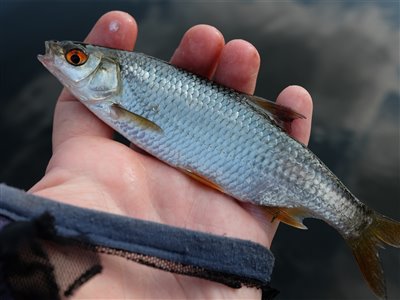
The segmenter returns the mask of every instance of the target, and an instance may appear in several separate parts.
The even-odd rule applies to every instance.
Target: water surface
[[[182,35],[190,26],[200,23],[211,24],[220,29],[227,40],[241,38],[252,42],[259,50],[262,62],[256,94],[273,100],[283,88],[291,84],[299,84],[308,89],[314,98],[315,111],[310,148],[341,178],[354,194],[371,207],[395,219],[400,219],[399,104],[399,36],[400,30],[399,3],[391,1],[333,1],[327,2],[305,1],[278,1],[268,2],[252,1],[212,2],[134,1],[84,2],[72,1],[4,1],[0,2],[0,29],[2,40],[0,51],[0,81],[2,94],[0,104],[0,132],[2,139],[0,150],[0,181],[26,190],[41,178],[51,154],[51,124],[55,101],[62,86],[37,62],[36,55],[44,50],[43,41],[50,39],[82,40],[96,20],[105,12],[115,9],[125,10],[135,16],[140,28],[137,50],[167,60],[172,54]],[[337,232],[325,224],[315,220],[306,220],[309,231],[301,231],[282,225],[272,247],[277,260],[272,285],[281,290],[280,299],[374,299],[363,280],[348,248]],[[381,254],[386,274],[389,298],[400,299],[400,258],[398,250],[388,249]]]

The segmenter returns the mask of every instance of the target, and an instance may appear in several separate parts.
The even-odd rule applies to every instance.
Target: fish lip
[[[40,55],[37,55],[38,60],[44,65],[47,66],[50,61],[50,57],[46,55],[38,54]]]
[[[58,41],[52,40],[48,41],[45,41],[45,54],[41,54],[37,55],[37,58],[47,70],[60,80],[63,76],[63,75],[54,65],[57,53],[56,51],[62,51],[62,47],[60,46]]]
[[[62,53],[62,48],[57,40],[48,40],[50,41],[45,41],[45,54],[39,54],[37,57],[38,59],[42,64],[46,66],[48,65],[50,61],[52,61],[56,53]]]

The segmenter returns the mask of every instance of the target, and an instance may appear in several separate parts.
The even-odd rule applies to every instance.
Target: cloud
[[[389,90],[398,91],[399,71],[399,28],[389,21],[390,8],[381,8],[372,3],[364,3],[353,7],[343,6],[341,2],[319,3],[308,5],[297,2],[226,2],[194,4],[177,3],[169,8],[154,6],[150,9],[144,21],[139,24],[140,31],[145,33],[139,37],[139,48],[167,59],[173,51],[172,45],[177,44],[183,32],[177,32],[173,20],[180,22],[180,28],[187,28],[198,23],[206,23],[214,25],[222,31],[228,39],[235,38],[245,38],[257,46],[265,63],[262,66],[258,92],[277,93],[276,87],[282,88],[284,84],[301,83],[311,91],[315,100],[316,118],[325,120],[325,124],[331,124],[355,131],[362,130],[368,126]]]

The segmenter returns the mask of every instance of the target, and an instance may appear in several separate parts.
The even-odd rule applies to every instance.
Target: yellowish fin
[[[303,219],[311,216],[310,215],[305,209],[299,208],[292,208],[270,207],[262,207],[262,210],[266,213],[267,213],[273,216],[272,217],[271,223],[276,219],[286,224],[299,229],[308,229],[303,223]]]
[[[163,132],[163,130],[157,124],[152,121],[137,114],[131,111],[130,111],[119,104],[117,103],[113,103],[111,107],[111,108],[116,115],[117,118],[125,117],[130,119],[132,121],[137,125],[143,128],[144,128],[159,132]]]
[[[382,268],[378,252],[378,247],[383,248],[386,244],[400,249],[400,223],[390,219],[377,213],[374,213],[372,223],[362,231],[357,238],[346,239],[351,248],[363,275],[373,292],[381,299],[387,299],[385,282]]]
[[[201,183],[211,188],[219,191],[223,193],[224,193],[223,189],[220,186],[204,176],[194,172],[188,169],[180,168],[181,171],[192,178]]]

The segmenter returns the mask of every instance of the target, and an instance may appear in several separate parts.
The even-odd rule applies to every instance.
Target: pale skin
[[[277,227],[278,222],[261,222],[234,199],[201,184],[152,157],[135,151],[113,140],[113,131],[90,112],[65,89],[58,99],[54,117],[53,142],[53,154],[43,178],[30,189],[32,193],[70,204],[220,235],[248,239],[269,247]],[[74,295],[74,299],[135,299],[148,298],[255,299],[260,299],[261,291],[248,288],[232,289],[223,285],[205,280],[172,274],[109,256],[102,256],[104,271],[86,284]],[[197,25],[187,31],[171,59],[171,63],[211,79],[221,84],[249,94],[254,92],[261,58],[254,46],[243,40],[235,40],[225,43],[223,36],[216,28],[206,25]],[[135,20],[126,13],[114,11],[103,15],[86,38],[85,42],[132,51],[137,37],[137,26]],[[289,86],[281,92],[276,101],[304,115],[307,119],[295,120],[291,126],[291,135],[304,144],[308,143],[311,125],[312,101],[308,92],[300,86]]]

